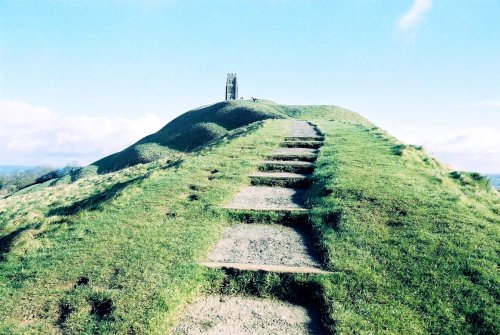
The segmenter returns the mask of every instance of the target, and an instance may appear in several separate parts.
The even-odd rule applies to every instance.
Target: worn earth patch
[[[260,334],[295,335],[316,335],[321,333],[320,323],[315,314],[300,306],[281,301],[266,299],[237,296],[226,296],[215,295],[201,297],[188,306],[184,316],[180,322],[173,330],[172,335],[209,335],[228,334],[249,335]]]
[[[207,261],[216,262],[241,263],[275,265],[313,267],[320,267],[320,264],[314,259],[311,244],[305,235],[293,228],[279,225],[257,224],[238,224],[226,228],[223,232],[221,239],[211,251]]]
[[[273,210],[299,210],[304,209],[303,202],[303,190],[279,187],[257,186],[250,186],[242,189],[234,198],[230,203],[225,206],[227,208],[240,209]]]

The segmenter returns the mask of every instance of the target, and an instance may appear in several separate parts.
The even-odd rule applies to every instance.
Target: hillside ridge
[[[257,102],[248,100],[226,101],[197,108],[187,112],[174,119],[155,133],[147,136],[121,151],[103,158],[95,162],[74,174],[77,177],[111,172],[142,163],[146,163],[170,156],[175,157],[178,153],[189,152],[202,148],[217,140],[230,135],[239,128],[257,121],[280,118],[300,117],[303,107],[281,105],[269,100],[261,99]],[[307,115],[313,114],[317,116],[335,115],[348,121],[362,123],[369,123],[355,113],[336,106],[312,106],[308,106]]]
[[[114,156],[97,161],[93,173],[47,181],[0,200],[0,334],[164,334],[173,331],[192,302],[205,296],[219,296],[232,304],[240,303],[232,297],[277,301],[282,309],[288,304],[315,308],[318,318],[310,317],[330,334],[430,334],[491,334],[500,332],[498,299],[500,279],[496,270],[500,237],[500,198],[486,178],[476,173],[453,171],[426,153],[423,148],[404,144],[355,113],[333,106],[284,106],[265,101],[260,104],[237,102],[209,105],[194,111]],[[301,254],[283,253],[291,258],[278,264],[318,266],[327,273],[254,272],[234,267],[208,268],[201,263],[208,260],[238,264],[219,251],[228,249],[219,241],[243,241],[240,229],[259,228],[251,234],[257,240],[270,240],[274,222],[286,240],[299,246],[303,235],[311,242],[293,250],[315,251],[312,260]],[[282,188],[302,187],[300,203],[306,211],[257,211],[251,208],[237,210],[224,208],[241,191],[253,184]],[[324,140],[320,141],[289,138],[289,125],[296,120],[306,120],[316,126]],[[299,148],[318,150],[305,161],[286,150]],[[187,133],[205,134],[197,146],[188,144]],[[153,144],[151,160],[139,160],[146,153],[136,146]],[[262,253],[255,253],[244,257],[266,261]],[[235,257],[245,248],[241,245],[232,251]],[[294,309],[294,313],[304,316],[304,310]],[[296,175],[307,175],[307,183]],[[252,118],[239,119],[250,112]],[[292,174],[271,175],[275,171]],[[268,243],[269,251],[278,247]]]

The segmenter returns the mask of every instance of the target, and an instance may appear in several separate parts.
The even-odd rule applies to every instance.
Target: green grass
[[[312,119],[320,119],[324,120],[337,121],[345,123],[349,123],[367,126],[368,127],[373,127],[374,125],[367,120],[356,113],[338,106],[318,105],[299,106],[289,105],[277,105],[276,108],[285,114],[294,118],[311,120]]]
[[[246,175],[255,169],[257,159],[276,146],[285,131],[282,123],[273,123],[260,130],[258,124],[251,127],[238,138],[230,141],[222,140],[209,149],[185,155],[177,161],[153,163],[123,170],[119,173],[82,179],[73,184],[62,184],[51,187],[41,187],[2,203],[3,238],[10,239],[0,270],[0,318],[4,333],[24,333],[47,334],[63,332],[72,334],[119,333],[163,334],[188,298],[199,292],[207,282],[204,269],[196,263],[217,240],[220,230],[228,219],[216,208],[247,182]]]
[[[316,182],[309,198],[314,207],[313,226],[319,237],[330,269],[344,274],[335,278],[324,290],[336,331],[343,334],[369,333],[387,334],[496,334],[500,332],[500,311],[498,304],[500,278],[497,271],[499,244],[500,202],[498,197],[478,174],[451,173],[419,148],[401,145],[378,129],[343,123],[317,120],[318,125],[326,135],[326,142],[321,152],[315,172]]]
[[[111,173],[97,174],[99,167],[94,165],[75,175],[33,186],[0,201],[0,334],[165,334],[193,298],[204,292],[221,292],[225,294],[246,294],[284,299],[314,306],[322,312],[326,327],[333,334],[499,334],[499,283],[498,268],[500,199],[482,176],[473,173],[453,172],[426,154],[421,148],[403,145],[358,115],[336,107],[314,106],[281,106],[265,101],[261,104],[262,112],[255,112],[253,103],[239,101],[208,108],[203,118],[194,110],[136,145],[148,144],[152,162],[130,166]],[[257,214],[250,212],[230,213],[218,208],[250,180],[245,176],[257,169],[258,161],[280,145],[288,120],[262,120],[289,117],[312,119],[325,135],[308,200],[313,209],[310,216],[290,216],[285,213]],[[298,224],[310,227],[325,265],[334,274],[321,276],[285,275],[209,270],[198,265],[218,239],[223,227],[236,221]],[[186,135],[194,126],[202,144],[193,150],[185,137],[177,149],[163,141],[175,132]],[[156,150],[169,150],[168,154],[155,156]],[[253,115],[241,121],[242,112]]]
[[[287,116],[276,109],[273,102],[265,101],[256,103],[245,100],[239,101],[226,101],[193,110],[185,113],[170,122],[157,132],[146,137],[122,151],[99,160],[77,174],[77,178],[83,173],[107,173],[138,164],[151,162],[163,158],[170,157],[179,152],[191,152],[207,145],[229,134],[236,129],[258,121],[269,119],[283,118]]]

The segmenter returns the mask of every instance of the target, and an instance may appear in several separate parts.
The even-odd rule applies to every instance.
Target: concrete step
[[[302,228],[294,228],[286,226],[274,224],[253,224],[242,223],[231,225],[225,228],[218,243],[212,248],[206,261],[214,266],[220,266],[220,264],[231,264],[242,269],[255,267],[264,268],[268,266],[276,266],[283,271],[288,271],[309,269],[308,272],[316,272],[321,268],[320,264],[317,260],[317,254],[314,250],[310,235]]]
[[[314,164],[310,162],[298,161],[274,160],[270,160],[264,161],[259,165],[259,171],[276,171],[298,173],[311,173],[314,169]]]
[[[303,211],[307,210],[304,205],[303,198],[304,190],[291,188],[262,186],[250,186],[242,189],[228,204],[222,207],[227,209],[246,210],[273,211]]]
[[[222,269],[227,268],[248,271],[261,271],[281,273],[292,273],[315,274],[330,274],[332,273],[318,268],[310,267],[299,267],[289,266],[275,265],[255,264],[233,263],[211,262],[201,262],[200,264],[207,267],[215,269]]]
[[[294,173],[286,172],[257,172],[248,176],[251,180],[252,185],[267,185],[271,186],[294,187],[304,187],[308,185],[310,180],[309,175],[303,174]]]
[[[316,149],[321,147],[323,143],[324,142],[318,141],[286,141],[281,143],[282,148],[283,147],[294,148],[294,147],[299,148],[312,148]]]
[[[288,136],[283,139],[286,141],[324,141],[324,137],[320,135],[311,135],[309,136]]]
[[[317,130],[317,127],[306,121],[295,121],[291,124],[289,132],[289,136],[296,137],[306,137],[310,136],[311,137],[318,136],[320,135]]]
[[[306,161],[310,162],[316,160],[317,156],[317,149],[307,148],[283,148],[271,152],[268,156],[269,160],[283,160],[302,161]]]

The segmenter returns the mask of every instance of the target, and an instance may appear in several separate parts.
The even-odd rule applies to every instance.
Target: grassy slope
[[[185,113],[170,122],[157,132],[146,137],[124,150],[101,159],[80,172],[84,175],[95,172],[100,174],[118,170],[141,163],[146,163],[163,158],[173,156],[179,152],[190,152],[204,146],[224,136],[228,135],[231,131],[254,122],[272,118],[285,118],[285,115],[276,110],[273,102],[263,101],[258,103],[243,100],[239,101],[226,101],[199,108]]]
[[[132,167],[110,174],[82,178],[71,184],[40,185],[0,202],[0,310],[0,333],[48,334],[52,333],[163,334],[182,310],[181,306],[195,295],[221,281],[225,292],[250,291],[254,294],[286,296],[312,287],[315,295],[325,307],[331,322],[331,330],[342,334],[367,333],[498,333],[498,281],[499,198],[480,181],[463,174],[449,177],[448,171],[419,149],[403,146],[362,118],[345,110],[327,106],[305,107],[268,105],[291,116],[313,119],[327,135],[315,173],[317,179],[309,196],[314,207],[312,222],[328,267],[336,274],[320,277],[250,274],[227,280],[222,272],[205,270],[196,264],[217,240],[222,227],[230,222],[225,212],[215,209],[248,181],[244,175],[256,168],[257,161],[277,145],[286,132],[285,120],[265,121],[264,127],[254,124],[234,138],[230,136],[203,150]]]
[[[380,129],[347,123],[318,120],[318,124],[327,136],[315,173],[318,180],[311,196],[316,207],[314,218],[315,226],[320,235],[330,268],[341,273],[324,291],[339,333],[355,333],[462,334],[469,333],[494,334],[500,332],[498,300],[500,279],[497,272],[499,245],[500,202],[498,197],[482,179],[476,181],[467,174],[449,174],[447,170],[418,148],[402,146]]]
[[[227,199],[246,181],[245,175],[254,170],[257,159],[276,146],[284,132],[282,123],[273,123],[256,132],[253,125],[246,136],[230,141],[222,141],[213,148],[184,156],[181,161],[165,164],[161,162],[138,166],[113,174],[80,179],[74,184],[62,184],[51,187],[41,187],[2,202],[3,241],[10,244],[0,268],[0,318],[4,333],[30,333],[47,334],[63,332],[77,334],[105,333],[110,334],[133,332],[143,334],[162,334],[178,312],[177,307],[207,284],[204,269],[195,263],[217,239],[221,228],[227,220],[215,207]]]

